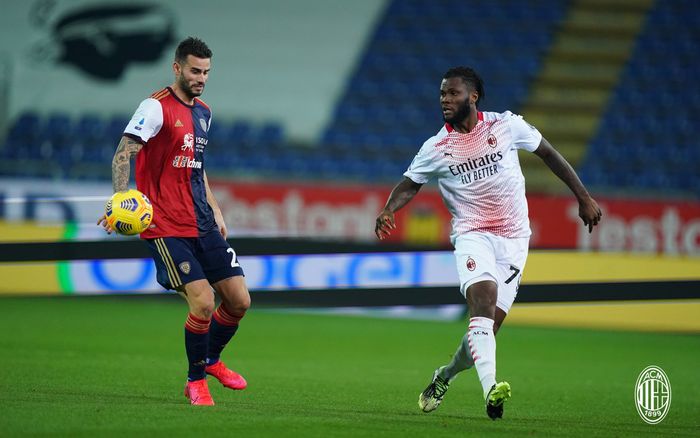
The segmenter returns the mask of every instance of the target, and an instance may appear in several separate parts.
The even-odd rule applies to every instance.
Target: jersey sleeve
[[[405,173],[404,171],[404,176],[419,184],[426,184],[435,175],[438,169],[438,163],[436,159],[436,149],[433,142],[429,140],[430,141],[425,142],[413,159]]]
[[[144,143],[157,135],[161,128],[163,123],[163,112],[161,104],[158,100],[151,98],[146,98],[139,106],[124,130],[124,134],[129,134],[142,139]]]
[[[526,150],[533,153],[539,146],[542,139],[542,135],[536,128],[525,121],[520,115],[510,114],[510,124],[513,143],[516,148]]]

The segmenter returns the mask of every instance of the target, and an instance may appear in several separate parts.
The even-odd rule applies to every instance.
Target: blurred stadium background
[[[533,154],[520,154],[527,185],[533,233],[530,257],[518,301],[509,319],[514,324],[682,332],[696,340],[700,329],[700,152],[696,133],[700,111],[697,54],[700,50],[700,2],[692,0],[534,0],[530,1],[356,0],[351,2],[308,0],[209,1],[193,9],[191,2],[150,0],[121,2],[33,0],[2,5],[0,50],[0,206],[0,296],[160,294],[147,254],[136,240],[103,235],[94,224],[111,192],[109,164],[122,130],[141,99],[171,82],[170,64],[177,41],[191,34],[205,39],[214,52],[212,74],[203,98],[214,111],[205,165],[231,231],[230,239],[244,266],[255,303],[299,307],[364,307],[363,313],[456,320],[464,315],[448,240],[449,217],[435,189],[427,188],[399,216],[400,230],[387,242],[375,242],[373,220],[420,145],[442,126],[437,96],[441,75],[452,65],[470,65],[482,74],[487,92],[481,110],[517,112],[540,130],[575,167],[604,210],[603,221],[590,236],[578,222],[576,201]]]

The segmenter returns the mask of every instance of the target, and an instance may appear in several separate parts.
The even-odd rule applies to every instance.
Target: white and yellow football
[[[147,229],[152,220],[153,214],[153,208],[149,199],[142,193],[134,188],[123,192],[118,192],[113,195],[107,203],[105,209],[105,217],[110,227],[118,233],[124,235],[134,235],[139,234]]]

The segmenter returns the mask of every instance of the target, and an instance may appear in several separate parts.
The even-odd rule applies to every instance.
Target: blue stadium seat
[[[274,122],[267,122],[260,127],[256,134],[255,143],[263,145],[276,146],[280,145],[284,139],[284,134],[282,125],[278,123]]]
[[[41,132],[42,127],[40,118],[38,114],[33,112],[24,112],[15,121],[11,128],[8,136],[13,144],[18,145],[16,147],[30,145],[37,142]]]
[[[108,119],[106,124],[104,134],[107,141],[111,141],[114,144],[113,148],[115,148],[119,142],[130,119],[130,117],[121,115],[115,115]]]
[[[696,132],[700,110],[700,89],[697,85],[697,56],[700,37],[700,3],[692,1],[668,1],[655,3],[610,103],[597,134],[590,147],[600,157],[613,156],[620,147],[620,142],[626,142],[630,165],[619,168],[620,178],[607,181],[610,187],[629,188],[638,186],[650,189],[671,189],[700,196],[700,187],[694,177],[700,170],[696,167],[698,150]],[[592,176],[607,170],[606,159],[586,161],[586,169]]]
[[[389,3],[337,107],[333,120],[322,137],[324,142],[377,149],[388,146],[404,148],[394,159],[411,158],[423,141],[437,132],[441,124],[438,99],[440,78],[450,66],[469,64],[476,68],[488,82],[496,83],[504,92],[495,94],[486,101],[486,110],[517,110],[525,98],[531,77],[539,70],[543,54],[551,41],[552,32],[565,13],[568,4],[555,0],[543,0],[532,5],[513,0],[498,2],[481,2],[478,6],[478,20],[470,20],[474,15],[474,3],[443,0],[394,0]],[[401,130],[405,137],[396,137],[397,130]],[[468,19],[470,26],[462,25]],[[499,56],[493,55],[497,47]]]

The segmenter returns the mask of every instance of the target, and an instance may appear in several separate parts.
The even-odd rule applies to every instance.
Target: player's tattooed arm
[[[127,190],[128,188],[130,172],[130,160],[142,149],[143,144],[127,136],[123,136],[115,152],[112,162],[112,179],[114,192],[123,191]]]

